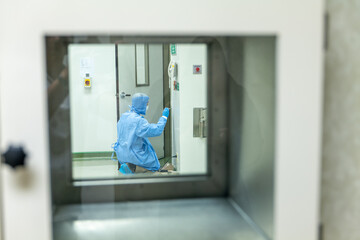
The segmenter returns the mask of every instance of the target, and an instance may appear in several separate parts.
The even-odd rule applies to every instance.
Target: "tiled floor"
[[[84,179],[93,179],[112,178],[121,177],[121,174],[118,172],[117,167],[117,162],[112,160],[95,160],[87,159],[89,160],[85,160],[73,161],[73,177],[75,180]]]
[[[73,180],[95,179],[120,178],[124,176],[118,171],[118,167],[117,162],[109,159],[97,158],[82,158],[84,159],[73,161],[72,164]],[[166,158],[165,160],[160,160],[161,167],[166,161]],[[160,174],[158,173],[147,173],[147,175],[152,174]]]

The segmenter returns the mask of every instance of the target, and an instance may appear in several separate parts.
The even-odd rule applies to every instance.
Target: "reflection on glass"
[[[148,86],[149,84],[149,75],[148,77],[149,72],[148,63],[149,65],[148,52],[148,44],[136,44],[135,50],[136,52],[135,61],[136,59],[136,86]]]
[[[72,176],[73,180],[108,179],[126,177],[176,176],[183,174],[206,174],[207,164],[206,148],[207,140],[206,94],[207,90],[207,45],[202,43],[184,44],[164,44],[151,44],[117,43],[112,44],[94,43],[69,43],[68,48],[69,86],[72,164]],[[201,109],[198,115],[197,109]]]

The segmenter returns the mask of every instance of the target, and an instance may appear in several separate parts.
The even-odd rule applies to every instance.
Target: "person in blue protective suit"
[[[124,174],[132,174],[135,170],[137,166],[144,168],[151,171],[156,171],[160,169],[160,164],[154,149],[148,139],[150,137],[155,137],[161,135],[165,127],[169,113],[169,109],[165,108],[158,122],[154,124],[149,123],[142,115],[145,115],[148,108],[149,98],[146,94],[140,93],[135,93],[132,98],[132,103],[128,112],[123,113],[117,125],[117,133],[118,135],[117,142],[113,144],[113,148],[116,153],[118,161],[121,165],[119,171]]]

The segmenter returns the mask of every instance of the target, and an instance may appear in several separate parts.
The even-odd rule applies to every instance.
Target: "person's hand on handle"
[[[169,108],[164,108],[162,115],[163,116],[167,118],[168,118],[169,114]]]

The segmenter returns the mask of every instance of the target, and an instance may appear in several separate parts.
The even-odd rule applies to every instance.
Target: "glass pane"
[[[135,177],[152,177],[207,174],[207,66],[208,58],[207,51],[208,45],[204,43],[186,43],[172,44],[176,46],[176,52],[171,53],[171,44],[96,43],[81,43],[67,42],[59,68],[66,62],[67,71],[61,79],[66,87],[62,92],[68,99],[66,113],[70,113],[70,134],[72,160],[70,164],[72,181],[95,180]],[[66,125],[66,119],[58,119]],[[136,101],[142,101],[138,107]]]
[[[136,52],[136,57],[135,55],[136,63],[136,85],[139,86],[144,86],[148,85],[148,46],[145,44],[136,44],[135,48]]]

